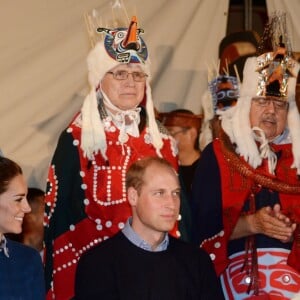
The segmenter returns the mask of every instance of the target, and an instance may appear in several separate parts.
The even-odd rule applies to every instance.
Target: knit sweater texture
[[[134,245],[126,238],[121,231],[118,234],[90,250],[85,253],[81,258],[77,269],[76,278],[75,292],[77,300],[89,299],[124,300],[140,299],[147,300],[164,300],[168,299],[177,300],[182,300],[205,299],[213,300],[223,299],[218,280],[215,273],[211,260],[207,253],[200,249],[170,236],[169,246],[166,251],[156,252],[152,252],[144,250]]]

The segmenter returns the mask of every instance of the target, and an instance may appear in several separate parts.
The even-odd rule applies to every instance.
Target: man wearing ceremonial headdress
[[[259,48],[261,52],[259,56],[248,58],[245,64],[240,96],[235,108],[230,115],[222,115],[221,129],[216,139],[204,149],[197,169],[193,186],[192,206],[195,213],[193,235],[195,242],[210,254],[222,284],[225,299],[289,299],[300,290],[300,142],[300,119],[295,100],[295,88],[299,64],[292,58],[284,14],[278,12],[271,19],[262,38],[262,45],[271,40],[272,49]]]
[[[125,180],[126,171],[133,162],[147,156],[159,156],[167,160],[177,169],[177,151],[176,146],[165,129],[155,120],[150,83],[150,66],[146,44],[140,35],[143,31],[137,27],[137,18],[133,17],[128,28],[97,28],[98,33],[105,35],[104,40],[97,42],[87,57],[88,75],[90,91],[85,99],[81,110],[60,137],[49,171],[46,197],[45,238],[45,267],[47,292],[47,299],[71,299],[74,295],[74,282],[76,266],[81,255],[88,249],[112,236],[123,228],[131,212],[126,193]],[[175,227],[171,233],[175,236],[179,235]]]

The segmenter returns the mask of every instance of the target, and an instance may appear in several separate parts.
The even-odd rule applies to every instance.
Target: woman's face
[[[23,176],[24,175],[19,174],[10,181],[7,189],[4,193],[0,194],[0,234],[11,233],[19,234],[22,230],[22,226],[23,220],[25,213],[32,211],[29,205],[26,197],[27,193],[27,185]]]

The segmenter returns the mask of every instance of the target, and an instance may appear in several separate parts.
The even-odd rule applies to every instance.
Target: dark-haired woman
[[[36,300],[45,299],[43,268],[41,258],[38,252],[34,249],[10,240],[4,236],[8,233],[20,233],[22,230],[22,223],[25,214],[32,211],[27,201],[27,185],[19,165],[9,159],[4,157],[0,157],[0,299],[18,299],[27,300],[32,299]]]

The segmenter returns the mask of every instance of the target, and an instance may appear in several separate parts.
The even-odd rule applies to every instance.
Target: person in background
[[[231,116],[223,115],[222,120],[228,116],[227,122],[222,122],[217,138],[204,149],[196,171],[192,194],[192,204],[194,215],[193,241],[208,252],[214,263],[216,271],[219,276],[226,299],[291,299],[300,289],[300,180],[300,119],[295,100],[295,88],[299,65],[291,56],[290,43],[287,32],[285,14],[279,13],[272,17],[262,38],[259,56],[248,58],[245,65],[242,85],[239,98]]]
[[[179,178],[181,186],[181,195],[180,216],[179,229],[181,234],[180,238],[186,241],[191,241],[191,232],[192,224],[190,203],[191,199],[191,188],[195,170],[201,154],[199,147],[199,137],[202,119],[203,115],[195,115],[192,111],[185,109],[177,109],[167,113],[159,113],[159,119],[173,137],[177,144],[178,149],[179,167],[178,171],[179,173]]]
[[[222,126],[226,127],[226,128],[230,127],[230,119],[234,112],[237,102],[239,95],[239,91],[240,83],[237,76],[232,76],[221,74],[219,74],[211,80],[208,84],[209,90],[202,98],[202,102],[204,110],[204,117],[199,140],[200,140],[200,148],[203,150],[214,138],[218,136],[218,132],[220,128],[222,121]]]
[[[216,135],[216,131],[218,131],[222,117],[222,114],[231,114],[233,110],[229,109],[235,107],[239,94],[239,89],[242,83],[243,77],[243,70],[246,59],[256,55],[259,39],[259,35],[254,31],[242,31],[240,32],[234,32],[227,35],[222,39],[219,45],[219,62],[212,67],[208,67],[208,89],[201,97],[201,105],[204,117],[202,123],[200,139],[200,149],[202,152],[206,145],[209,144]],[[228,118],[226,117],[226,121],[228,122]]]
[[[11,239],[32,247],[39,251],[42,256],[43,254],[43,243],[44,229],[43,225],[44,211],[44,206],[45,193],[41,189],[37,188],[28,188],[27,197],[28,202],[32,210],[24,216],[22,227],[22,232],[19,234],[9,234],[9,238]]]
[[[44,226],[43,228],[44,208],[44,203],[45,195],[44,191],[38,188],[28,188],[28,192],[27,196],[28,202],[31,208],[31,212],[25,215],[23,222],[22,238],[21,242],[36,249],[42,254],[43,246]]]
[[[31,209],[26,198],[27,192],[27,185],[20,166],[13,161],[4,157],[0,157],[0,263],[1,267],[0,276],[0,299],[44,300],[45,296],[44,277],[42,261],[40,255],[36,250],[17,242],[11,240],[4,235],[10,233],[19,234],[22,229],[22,224],[25,214],[29,213]]]
[[[221,41],[219,45],[219,61],[220,59],[219,68],[219,73],[230,76],[235,76],[239,73],[240,80],[242,83],[243,79],[243,71],[245,62],[248,58],[256,55],[260,39],[260,37],[258,33],[252,30],[246,30],[244,31],[232,32],[224,37]]]
[[[174,226],[178,217],[180,202],[180,186],[176,172],[170,163],[163,159],[155,157],[148,157],[137,161],[131,165],[126,176],[126,183],[128,198],[132,211],[132,216],[128,220],[124,228],[113,237],[96,246],[88,251],[80,258],[76,274],[75,295],[75,300],[94,299],[131,299],[146,299],[150,300],[163,299],[181,300],[202,299],[224,299],[211,261],[208,254],[203,250],[172,237],[168,233]]]
[[[200,129],[201,127],[202,115],[195,115],[192,111],[185,109],[177,109],[167,113],[160,113],[159,118],[164,126],[168,129],[169,132],[177,142],[178,149],[179,167],[179,173],[183,181],[185,190],[190,194],[192,181],[197,163],[200,157],[199,140]]]
[[[60,137],[50,166],[45,201],[45,264],[47,299],[71,299],[74,294],[75,272],[78,260],[85,251],[115,234],[123,228],[131,212],[126,193],[125,178],[127,170],[134,161],[149,156],[159,156],[165,158],[176,168],[178,167],[177,148],[167,130],[155,120],[150,83],[151,74],[147,47],[141,36],[143,30],[137,27],[137,18],[133,17],[129,25],[113,28],[97,28],[98,36],[104,35],[103,39],[96,42],[87,59],[89,81],[91,89],[85,99],[81,110]],[[179,233],[176,225],[172,230],[173,235],[178,237]]]

